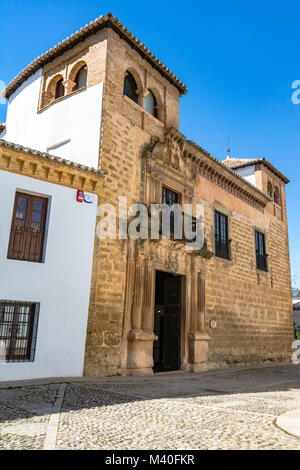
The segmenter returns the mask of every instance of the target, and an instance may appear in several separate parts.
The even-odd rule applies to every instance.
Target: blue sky
[[[180,131],[219,158],[225,158],[228,135],[231,142],[232,156],[247,157],[265,156],[292,180],[287,189],[292,274],[296,276],[296,284],[300,286],[300,235],[298,207],[300,191],[300,104],[294,105],[291,100],[293,80],[300,80],[299,22],[300,16],[300,1],[264,0],[251,0],[179,1],[126,2],[122,1],[67,0],[55,1],[0,0],[0,80],[7,83],[32,60],[95,18],[110,11],[116,16],[189,87],[189,93],[181,98],[180,119]],[[0,122],[5,122],[6,106],[0,104]]]

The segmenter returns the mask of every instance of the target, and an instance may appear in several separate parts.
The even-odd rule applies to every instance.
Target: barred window
[[[35,262],[42,262],[43,257],[45,234],[45,230],[48,199],[42,197],[25,194],[17,192],[16,195],[11,230],[8,252],[8,258],[12,259]]]
[[[229,240],[228,233],[228,217],[225,215],[215,210],[214,216],[215,222],[215,252],[216,256],[221,257],[225,259],[230,259],[230,244],[231,240]]]
[[[39,311],[39,303],[35,303],[14,301],[0,300],[0,362],[33,362],[35,354]]]
[[[264,270],[262,271],[266,271],[268,270],[267,259],[268,255],[266,254],[266,250],[265,235],[259,231],[255,231],[256,254],[256,259],[257,269]]]
[[[167,205],[170,207],[174,205],[179,203],[179,194],[165,187],[163,187],[162,194],[162,203]],[[174,240],[175,234],[175,224],[174,213],[172,210],[170,213],[170,238]]]

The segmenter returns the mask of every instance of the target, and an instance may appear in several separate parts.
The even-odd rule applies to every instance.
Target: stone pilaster
[[[132,309],[132,328],[128,336],[129,345],[128,352],[128,367],[130,375],[153,375],[153,342],[156,338],[153,332],[154,288],[154,272],[152,266],[146,262],[138,260],[136,265],[135,272],[135,276],[134,297]]]
[[[42,92],[41,103],[41,108],[45,107],[46,106],[53,101],[54,97],[53,94],[48,91],[44,91]]]
[[[203,271],[196,273],[194,272],[192,276],[192,306],[189,339],[189,356],[190,370],[195,372],[203,370],[207,370],[207,366],[208,346],[210,338],[206,332],[205,319],[205,272]]]
[[[139,105],[143,108],[145,108],[145,100],[148,93],[148,90],[144,88],[141,88],[136,91],[136,92],[139,98]]]
[[[72,92],[74,87],[76,84],[75,82],[69,79],[68,79],[64,81],[63,84],[65,88],[65,95],[70,93]]]

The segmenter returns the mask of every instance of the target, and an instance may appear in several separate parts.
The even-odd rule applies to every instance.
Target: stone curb
[[[66,384],[61,384],[58,390],[56,398],[50,418],[46,435],[44,446],[44,450],[54,450],[56,445],[57,436],[59,421],[59,416],[61,409],[64,397],[66,386]]]
[[[217,375],[223,375],[261,369],[271,369],[283,367],[295,367],[296,369],[300,369],[300,364],[298,367],[289,363],[284,363],[274,364],[266,363],[250,366],[245,366],[231,367],[216,369],[211,369],[207,371],[197,372],[187,372],[183,370],[171,372],[164,372],[145,377],[127,376],[112,376],[90,377],[61,377],[33,379],[13,381],[0,381],[0,389],[31,386],[38,385],[58,384],[65,383],[102,383],[113,382],[130,383],[145,382],[159,380],[163,380],[170,381],[174,379],[186,380],[188,378],[195,380],[198,378]]]
[[[288,412],[287,412],[279,416],[276,420],[276,425],[282,430],[296,437],[300,438],[300,409],[298,409]]]

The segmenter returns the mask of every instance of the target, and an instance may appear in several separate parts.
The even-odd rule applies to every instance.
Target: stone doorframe
[[[154,332],[155,270],[168,272],[172,274],[184,276],[182,283],[183,290],[182,295],[183,303],[182,307],[181,350],[181,368],[187,370],[196,372],[207,369],[207,361],[209,338],[206,328],[205,311],[205,266],[206,260],[185,251],[180,247],[175,247],[173,242],[134,241],[130,240],[128,246],[127,271],[125,305],[121,351],[121,372],[125,375],[146,376],[153,375],[153,343],[156,339]]]

